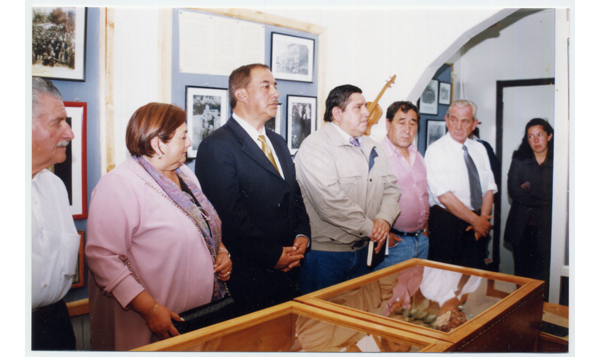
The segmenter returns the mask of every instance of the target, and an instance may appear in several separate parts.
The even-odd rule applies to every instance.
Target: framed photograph
[[[186,86],[186,108],[188,132],[193,144],[188,150],[188,159],[195,158],[197,153],[198,148],[203,139],[225,123],[228,118],[229,112],[228,90],[221,88]]]
[[[281,34],[273,32],[271,38],[271,70],[275,79],[305,82],[313,82],[314,54],[315,40],[293,36]]]
[[[312,97],[288,95],[287,98],[287,139],[288,147],[292,155],[294,155],[302,143],[302,141],[312,133],[316,129],[317,101],[317,97]]]
[[[445,135],[446,131],[446,125],[445,121],[435,120],[428,119],[426,123],[427,128],[426,148],[430,146],[433,143],[440,138]]]
[[[80,288],[85,286],[84,255],[84,231],[78,231],[80,238],[80,242],[76,268],[74,277],[73,278],[73,282],[70,288]]]
[[[86,22],[87,8],[83,7],[32,7],[32,75],[55,80],[85,81]]]
[[[83,219],[87,219],[87,142],[86,138],[87,132],[86,127],[87,107],[87,103],[83,102],[74,102],[64,101],[67,114],[67,122],[71,127],[74,134],[74,138],[67,147],[66,152],[67,159],[62,163],[53,165],[51,169],[65,184],[67,191],[72,215],[74,220]]]
[[[270,120],[265,123],[265,128],[270,129],[283,136],[282,127],[281,122],[282,124],[281,110],[282,112],[282,105],[280,102],[278,105],[276,117],[271,118]]]
[[[419,112],[423,114],[428,114],[437,115],[438,111],[438,80],[431,80],[423,91],[421,96],[419,100]]]
[[[439,84],[439,99],[438,103],[444,105],[450,105],[451,101],[452,93],[452,87],[451,83],[441,82]]]

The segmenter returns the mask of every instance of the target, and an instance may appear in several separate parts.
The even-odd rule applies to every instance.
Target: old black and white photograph
[[[419,102],[419,109],[420,113],[424,114],[428,114],[437,115],[438,111],[438,86],[439,80],[431,80],[426,87],[422,93]]]
[[[280,34],[276,33],[272,33],[271,70],[275,79],[280,79],[294,81],[309,82],[313,82],[314,50],[314,40],[299,37]]]
[[[451,83],[441,82],[439,84],[439,104],[445,105],[449,105],[451,101],[451,91],[452,87]]]
[[[86,8],[80,7],[32,7],[32,75],[53,79],[59,79],[79,81],[85,81],[85,40]]]
[[[229,113],[228,106],[227,89],[186,86],[186,108],[188,132],[193,144],[188,150],[188,158],[195,158],[198,147],[202,141],[216,129],[223,125],[226,120]]]
[[[446,122],[438,120],[427,120],[427,128],[426,148],[443,136],[446,132]]]
[[[302,141],[314,131],[316,126],[316,97],[295,96],[289,95],[287,97],[287,125],[288,129],[287,138],[288,147],[292,155],[296,152],[302,143]]]

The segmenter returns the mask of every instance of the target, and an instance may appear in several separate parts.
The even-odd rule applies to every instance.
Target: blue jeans
[[[401,237],[402,241],[397,243],[394,247],[389,248],[389,255],[380,264],[375,267],[375,270],[379,270],[402,262],[412,258],[418,258],[427,259],[429,247],[429,238],[422,233],[417,236],[407,236]]]
[[[354,252],[333,252],[312,250],[305,254],[304,262],[301,264],[299,275],[299,286],[301,294],[306,294],[318,290],[370,273],[366,264],[368,252],[367,246]]]

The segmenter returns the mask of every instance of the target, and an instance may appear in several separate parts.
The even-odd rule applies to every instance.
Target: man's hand
[[[300,265],[300,260],[304,258],[304,254],[295,254],[294,255],[295,251],[294,247],[283,247],[282,253],[279,259],[274,268],[277,269],[284,271],[282,272],[287,272],[291,270],[291,269]]]
[[[473,225],[468,226],[466,230],[467,231],[471,230],[472,228],[475,232],[475,238],[477,241],[482,237],[483,237],[487,236],[492,226],[490,222],[489,221],[492,217],[492,215],[485,216],[481,215],[483,216],[478,216],[478,217],[473,223]]]
[[[295,255],[299,254],[300,255],[304,255],[306,251],[308,244],[309,240],[307,236],[299,235],[294,241],[294,245],[291,247],[295,250],[294,251],[291,255]]]
[[[378,253],[381,249],[388,235],[390,230],[390,226],[388,222],[383,219],[374,219],[373,222],[373,227],[371,232],[369,238],[376,243],[375,253]]]
[[[393,247],[397,244],[402,241],[402,238],[390,232],[389,235],[390,239],[389,240],[389,247],[391,248]]]

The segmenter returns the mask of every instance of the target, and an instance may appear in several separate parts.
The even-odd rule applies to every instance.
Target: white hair
[[[39,103],[42,97],[46,95],[49,95],[61,101],[63,100],[62,96],[60,92],[54,85],[51,81],[43,79],[39,77],[33,77],[32,82],[32,122],[34,122],[39,114],[38,109]]]
[[[468,100],[466,100],[460,99],[462,100],[457,100],[452,102],[449,107],[445,115],[449,115],[450,111],[451,108],[456,106],[457,108],[471,107],[472,111],[472,116],[474,120],[476,118],[477,106],[472,102]]]

